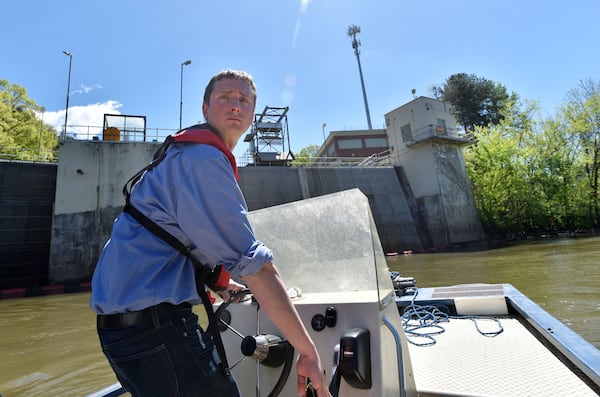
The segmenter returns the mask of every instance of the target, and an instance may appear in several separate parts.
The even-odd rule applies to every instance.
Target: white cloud
[[[105,114],[122,114],[119,110],[123,104],[113,100],[109,100],[103,103],[97,103],[84,106],[77,106],[69,107],[68,111],[67,130],[67,136],[79,139],[92,139],[92,137],[101,135],[102,131]],[[64,129],[65,115],[65,109],[54,112],[44,112],[44,122],[54,127],[60,135]]]
[[[87,94],[96,89],[102,89],[102,85],[98,84],[95,84],[91,86],[88,86],[84,84],[79,84],[78,88],[72,91],[71,94]]]

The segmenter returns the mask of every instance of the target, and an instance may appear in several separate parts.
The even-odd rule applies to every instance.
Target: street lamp
[[[68,83],[67,94],[66,103],[65,118],[63,135],[63,139],[66,138],[67,125],[68,115],[69,102],[70,90],[71,70],[72,64],[72,58],[73,54],[72,53],[67,51],[63,51],[63,53],[69,57],[69,62]]]
[[[181,64],[181,68],[180,87],[180,107],[179,128],[181,131],[182,125],[182,101],[183,81],[183,67],[192,63],[191,60],[187,60]]]
[[[325,133],[325,131],[326,123],[323,123],[322,125],[322,129],[324,141],[326,140]]]

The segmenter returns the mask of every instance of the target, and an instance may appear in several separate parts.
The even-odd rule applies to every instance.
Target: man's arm
[[[325,397],[330,396],[327,387],[324,374],[319,355],[314,344],[287,294],[282,278],[274,265],[268,261],[258,273],[244,276],[243,280],[248,286],[259,303],[274,324],[283,334],[299,353],[297,364],[296,362],[298,379],[298,395],[305,396],[306,378],[310,378],[311,382],[319,397]]]

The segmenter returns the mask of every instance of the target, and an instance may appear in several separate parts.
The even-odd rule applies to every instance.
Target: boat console
[[[412,371],[395,297],[394,288],[371,213],[368,200],[357,188],[333,194],[251,212],[250,220],[258,238],[273,250],[275,263],[281,274],[294,304],[319,351],[334,395],[350,397],[367,396],[374,397],[415,395]],[[280,366],[267,365],[269,347],[281,344],[282,336],[252,298],[239,303],[231,304],[224,310],[222,336],[227,352],[227,357],[244,396],[296,396],[296,383],[295,362],[286,365],[285,358],[277,360]],[[263,351],[255,354],[247,345]],[[285,349],[281,349],[280,356],[286,356]]]

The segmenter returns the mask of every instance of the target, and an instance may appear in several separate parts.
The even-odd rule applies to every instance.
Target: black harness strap
[[[221,360],[220,367],[225,376],[230,376],[230,371],[223,342],[218,327],[218,319],[214,312],[211,301],[205,289],[206,280],[214,278],[214,274],[221,270],[218,265],[215,269],[211,269],[193,257],[183,243],[159,225],[138,210],[130,204],[130,190],[141,177],[145,171],[152,169],[156,166],[164,159],[168,147],[174,142],[173,137],[169,135],[155,154],[152,162],[137,173],[127,181],[123,188],[126,203],[122,211],[129,214],[143,226],[185,256],[190,259],[194,266],[197,291],[201,298],[206,311],[209,322],[207,330],[212,336],[215,343],[216,348]]]
[[[125,196],[126,204],[127,205],[129,204],[130,192],[135,184],[147,170],[149,170],[157,166],[163,160],[166,155],[167,150],[171,145],[174,141],[174,138],[170,135],[165,138],[165,140],[163,143],[155,153],[153,157],[153,161],[139,171],[128,180],[125,184],[122,191],[123,195]]]

